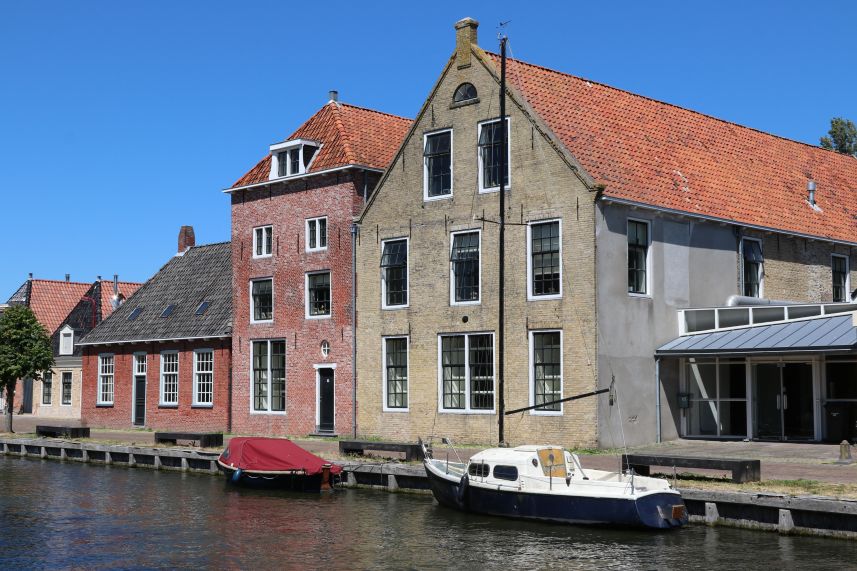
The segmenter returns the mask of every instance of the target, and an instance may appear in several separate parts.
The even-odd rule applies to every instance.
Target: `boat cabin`
[[[571,477],[574,472],[575,460],[572,455],[559,446],[552,445],[540,446],[529,445],[512,448],[493,448],[485,450],[472,457],[467,466],[469,481],[494,485],[500,485],[522,487],[526,486],[526,482],[549,482],[552,478],[563,479]]]

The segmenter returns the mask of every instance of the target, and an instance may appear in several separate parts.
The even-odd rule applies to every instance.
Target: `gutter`
[[[230,194],[237,191],[252,189],[282,182],[288,182],[296,180],[300,180],[311,177],[351,169],[361,169],[368,171],[383,173],[385,170],[358,164],[351,164],[343,166],[327,169],[304,174],[278,178],[239,187],[232,187],[221,190],[223,193]]]

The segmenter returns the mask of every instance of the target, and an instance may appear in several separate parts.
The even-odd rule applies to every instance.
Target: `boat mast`
[[[505,351],[504,340],[504,321],[505,315],[504,308],[505,256],[505,178],[507,170],[507,138],[505,101],[506,83],[506,50],[507,36],[500,35],[501,66],[500,89],[499,95],[501,152],[500,151],[499,200],[499,228],[498,301],[499,305],[498,318],[498,382],[499,404],[498,410],[499,446],[506,445],[504,434],[505,401],[504,396],[504,357]]]

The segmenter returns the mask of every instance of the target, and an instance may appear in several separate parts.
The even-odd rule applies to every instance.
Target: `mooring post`
[[[46,448],[45,446],[41,446],[40,451],[40,457],[43,459],[47,458]]]
[[[705,502],[705,514],[704,519],[706,524],[711,525],[716,525],[719,519],[719,514],[716,503],[712,502]]]
[[[387,478],[387,488],[389,492],[394,492],[398,491],[399,487],[397,482],[396,475],[390,474]]]
[[[788,534],[793,531],[794,527],[795,527],[792,516],[791,511],[787,509],[779,509],[779,515],[778,532],[781,534]]]
[[[112,456],[110,451],[105,451],[105,464],[108,465],[112,464]]]
[[[847,440],[843,440],[840,444],[839,449],[839,457],[835,464],[851,464],[853,461],[850,448],[850,444]]]
[[[187,458],[183,457],[181,459],[181,471],[185,472],[188,471],[189,467],[188,463]]]
[[[350,487],[355,487],[357,486],[357,482],[356,477],[353,471],[348,471],[347,474],[347,486]]]

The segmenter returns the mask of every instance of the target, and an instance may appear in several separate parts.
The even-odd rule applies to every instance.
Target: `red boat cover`
[[[297,470],[304,470],[308,476],[322,473],[322,465],[331,464],[331,474],[339,474],[342,468],[307,451],[287,439],[250,437],[237,437],[230,440],[226,449],[219,458],[220,462],[228,466],[251,472],[281,472]]]

